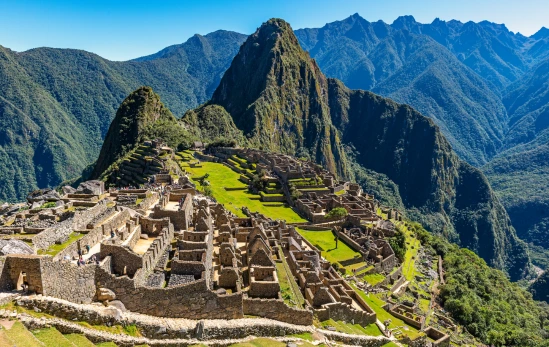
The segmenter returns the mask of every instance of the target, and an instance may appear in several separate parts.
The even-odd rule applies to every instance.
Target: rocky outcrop
[[[39,189],[30,193],[27,197],[27,201],[30,203],[39,202],[56,201],[60,199],[61,198],[59,194],[54,190],[50,189]]]
[[[0,240],[0,256],[3,256],[11,254],[34,254],[34,249],[26,243],[20,240],[12,239],[7,240]]]

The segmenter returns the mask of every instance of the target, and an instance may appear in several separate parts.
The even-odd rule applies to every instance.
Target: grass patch
[[[104,342],[96,344],[96,346],[101,347],[119,347],[113,342]]]
[[[63,336],[71,342],[76,346],[81,347],[94,347],[95,345],[83,335],[79,334],[68,334]]]
[[[74,345],[68,340],[55,328],[51,327],[52,328],[46,328],[33,331],[33,335],[47,347],[74,347]]]
[[[60,244],[54,244],[50,246],[47,250],[40,250],[39,249],[38,254],[55,256],[56,255],[67,247],[67,246],[80,239],[85,235],[83,234],[82,234],[74,232],[69,235],[69,236],[68,240]]]
[[[335,321],[331,319],[321,322],[322,327],[324,328],[328,326],[332,326],[339,332],[357,335],[382,336],[382,332],[379,329],[376,324],[371,324],[365,327],[358,324],[352,324],[340,321]]]
[[[7,330],[2,330],[3,335],[5,336],[8,341],[14,342],[17,347],[36,347],[39,343],[39,342],[30,331],[28,331],[24,325],[20,322],[15,322],[11,329]]]
[[[296,306],[301,308],[305,305],[305,300],[301,292],[299,287],[290,271],[288,264],[287,264],[282,251],[279,250],[282,261],[276,263],[276,268],[280,286],[281,290],[281,295],[286,303],[290,306]]]
[[[415,276],[417,272],[415,268],[415,263],[420,246],[420,241],[415,237],[413,233],[405,227],[404,223],[398,223],[397,221],[399,227],[403,230],[406,240],[407,248],[403,264],[403,274],[408,281],[413,281]]]
[[[381,282],[385,279],[385,276],[381,274],[377,273],[373,273],[371,274],[367,274],[363,276],[363,280],[373,286]]]
[[[384,306],[385,302],[375,295],[371,294],[367,295],[362,291],[357,288],[352,282],[351,285],[354,289],[364,300],[368,305],[371,308],[376,312],[377,318],[382,322],[388,319],[392,320],[389,326],[390,329],[404,326],[408,327],[408,330],[401,329],[402,333],[408,336],[413,339],[417,338],[419,334],[418,330],[408,325],[403,321],[393,316],[381,307]]]
[[[352,249],[340,239],[338,242],[338,248],[336,249],[335,235],[330,231],[310,231],[299,228],[296,230],[307,240],[321,251],[321,255],[331,263],[336,263],[340,264],[340,267],[345,269],[346,273],[351,273],[352,268],[358,268],[366,264],[366,263],[361,260],[359,262],[357,258],[361,258],[361,254]]]
[[[182,168],[191,174],[191,177],[202,177],[207,173],[209,174],[208,181],[210,182],[213,195],[218,202],[222,204],[226,208],[240,217],[245,217],[240,208],[244,206],[248,207],[252,212],[258,212],[272,219],[283,219],[290,223],[307,222],[288,206],[265,206],[260,200],[252,200],[252,198],[259,198],[259,195],[249,193],[247,190],[226,191],[224,187],[231,188],[245,188],[248,186],[239,180],[240,175],[223,164],[210,162],[203,162],[201,168],[191,168],[185,163],[180,163]],[[199,190],[203,189],[197,184]]]
[[[129,325],[125,326],[119,325],[108,326],[102,325],[92,325],[86,322],[74,322],[82,326],[96,330],[103,331],[115,334],[122,334],[131,336],[136,337],[140,337],[142,336],[138,329],[135,325]]]
[[[301,333],[299,334],[295,334],[289,335],[289,336],[297,338],[301,338],[301,339],[309,341],[313,341],[313,338],[311,333]]]

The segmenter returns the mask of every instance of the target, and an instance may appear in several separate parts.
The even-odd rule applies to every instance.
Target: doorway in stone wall
[[[25,289],[25,286],[28,286],[28,280],[26,272],[22,271],[21,271],[18,277],[18,279],[16,285],[16,290],[21,290]]]

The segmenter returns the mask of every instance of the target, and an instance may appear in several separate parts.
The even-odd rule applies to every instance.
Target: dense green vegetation
[[[446,284],[441,287],[440,296],[444,309],[452,314],[453,318],[466,327],[469,332],[486,343],[496,346],[512,345],[517,346],[546,346],[549,336],[549,306],[533,300],[532,295],[515,283],[510,282],[503,272],[489,267],[486,262],[469,250],[461,248],[427,232],[419,224],[415,223],[411,227],[421,241],[423,246],[431,247],[442,257]]]
[[[544,301],[549,303],[549,272],[546,270],[543,274],[536,279],[529,287],[529,291],[532,293],[534,300]]]
[[[235,32],[218,31],[205,36],[195,35],[183,44],[170,47],[154,55],[127,62],[112,62],[88,52],[66,49],[39,48],[17,53],[0,46],[0,163],[0,201],[22,200],[28,192],[39,187],[52,187],[67,179],[78,177],[83,169],[97,159],[101,145],[118,106],[131,91],[143,85],[149,85],[162,95],[164,103],[180,118],[185,111],[200,104],[208,99],[246,36]]]

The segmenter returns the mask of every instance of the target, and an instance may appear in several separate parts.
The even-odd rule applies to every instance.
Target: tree
[[[340,219],[346,217],[348,214],[347,210],[345,208],[341,207],[337,207],[328,212],[325,216],[326,219]]]

